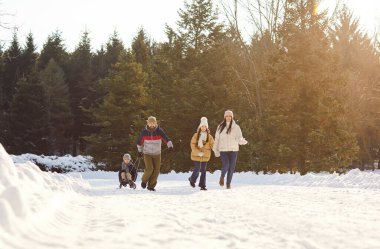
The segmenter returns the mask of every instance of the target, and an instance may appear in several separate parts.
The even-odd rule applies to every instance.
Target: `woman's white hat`
[[[231,116],[233,119],[233,112],[230,110],[226,110],[224,114],[224,117],[229,116]]]

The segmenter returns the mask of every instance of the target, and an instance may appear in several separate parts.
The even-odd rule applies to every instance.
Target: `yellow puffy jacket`
[[[197,136],[198,138],[198,133],[195,133],[192,138],[191,141],[190,145],[191,147],[191,160],[196,161],[206,162],[210,160],[211,154],[212,149],[214,145],[214,140],[212,136],[212,135],[209,134],[209,131],[207,131],[208,135],[208,141],[206,142],[204,142],[204,146],[201,148],[198,147],[198,143]],[[200,151],[201,152],[205,154],[203,156],[199,156]]]

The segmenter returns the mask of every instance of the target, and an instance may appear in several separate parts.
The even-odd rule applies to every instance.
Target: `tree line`
[[[227,109],[231,109],[249,144],[240,150],[237,171],[292,172],[312,172],[341,170],[351,165],[372,165],[380,156],[380,69],[379,44],[360,29],[360,23],[344,5],[329,17],[326,12],[317,13],[315,0],[235,1],[234,7],[224,6],[228,21],[223,23],[218,18],[220,14],[210,0],[192,0],[185,3],[179,12],[176,27],[165,26],[167,42],[155,42],[140,28],[129,48],[125,46],[115,30],[106,44],[94,52],[87,31],[83,33],[74,51],[67,52],[61,33],[57,31],[49,35],[40,52],[37,52],[32,33],[28,34],[24,46],[20,42],[16,31],[9,46],[0,48],[0,141],[11,154],[31,153],[49,155],[88,154],[94,157],[100,168],[116,170],[125,151],[137,156],[135,141],[148,116],[153,115],[173,141],[175,149],[171,152],[164,151],[162,171],[188,171],[192,166],[190,159],[190,140],[202,116],[207,116],[212,135]],[[238,20],[238,5],[245,7],[252,3],[250,16],[256,28],[250,39],[243,39]],[[209,164],[209,170],[219,169],[218,160],[212,159]]]

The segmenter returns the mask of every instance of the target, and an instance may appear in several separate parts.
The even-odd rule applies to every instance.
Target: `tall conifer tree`
[[[69,61],[68,78],[69,90],[71,101],[71,109],[73,114],[74,122],[72,131],[73,153],[75,155],[80,151],[85,151],[85,141],[81,138],[91,133],[90,126],[89,126],[92,122],[91,117],[88,112],[88,109],[95,103],[96,97],[96,80],[93,75],[91,66],[92,58],[90,39],[87,32],[84,32],[78,45],[74,52],[73,52]]]
[[[26,76],[26,75],[30,75],[32,72],[36,71],[36,63],[38,55],[36,51],[36,46],[34,43],[34,39],[32,33],[29,33],[27,37],[25,48],[23,49],[20,60],[21,60],[21,75]]]
[[[4,55],[2,46],[0,44],[0,140],[4,142],[3,146],[6,146],[5,141],[6,141],[5,136],[6,138],[7,126],[7,122],[5,106],[5,101],[4,84]]]
[[[3,85],[3,89],[4,103],[3,110],[9,110],[10,104],[12,100],[13,96],[15,92],[16,86],[18,80],[21,76],[21,58],[22,50],[19,43],[18,38],[16,33],[14,32],[12,41],[10,47],[5,51],[4,56],[4,64]]]
[[[347,81],[345,88],[347,93],[348,117],[353,126],[359,147],[359,166],[369,165],[373,165],[375,160],[379,160],[380,142],[380,115],[378,111],[380,104],[380,99],[377,94],[380,90],[380,63],[379,54],[370,38],[365,34],[360,31],[359,20],[353,18],[353,13],[349,11],[346,7],[343,7],[338,14],[338,18],[332,28],[330,34],[332,41],[334,52],[339,58],[339,68],[346,75]]]
[[[18,38],[16,32],[14,32],[12,41],[9,47],[4,51],[3,58],[2,63],[3,63],[1,79],[1,87],[2,97],[1,104],[0,108],[2,113],[1,117],[4,122],[0,125],[2,128],[2,134],[0,135],[5,146],[10,145],[12,138],[10,132],[10,128],[12,125],[9,117],[12,100],[16,91],[16,87],[17,83],[21,76],[21,59],[22,49],[19,43]]]
[[[53,58],[56,63],[62,68],[66,71],[66,65],[68,61],[68,54],[65,47],[62,36],[61,37],[61,32],[57,31],[55,31],[55,32],[49,35],[47,40],[43,46],[41,53],[38,60],[38,71],[39,71],[43,70],[52,58]]]
[[[98,79],[102,79],[106,77],[108,73],[114,64],[116,64],[121,54],[126,51],[122,42],[119,37],[118,33],[115,31],[109,39],[105,46],[101,46],[101,49],[96,52],[93,59],[93,72],[94,76]]]
[[[52,154],[63,154],[70,153],[69,149],[71,145],[70,132],[72,128],[73,120],[70,105],[70,98],[67,84],[65,80],[65,75],[62,68],[52,58],[44,69],[40,73],[40,81],[45,90],[49,132],[49,152]]]
[[[289,167],[297,165],[302,173],[309,171],[331,170],[347,166],[356,156],[357,149],[353,134],[345,117],[346,111],[344,103],[345,94],[341,91],[345,83],[344,79],[336,66],[336,59],[331,52],[328,39],[326,35],[327,25],[324,13],[318,15],[315,11],[316,0],[295,0],[288,3],[286,10],[287,16],[279,31],[280,52],[275,63],[270,67],[266,84],[266,104],[267,144],[272,150],[268,155],[274,165],[285,165]]]
[[[12,125],[10,127],[10,133],[12,138],[10,142],[10,152],[16,154],[28,153],[43,154],[47,152],[48,142],[47,110],[46,105],[46,98],[43,86],[39,82],[35,74],[33,74],[26,77],[22,77],[17,83],[17,91],[13,98],[11,111],[10,114],[10,121]]]
[[[135,141],[139,131],[145,122],[146,116],[145,109],[149,102],[147,96],[146,88],[147,80],[147,74],[143,72],[141,64],[134,62],[129,62],[124,55],[120,60],[113,68],[108,76],[101,83],[107,90],[107,94],[99,106],[91,109],[93,115],[96,123],[100,128],[99,132],[85,138],[90,143],[89,148],[90,153],[100,162],[107,163],[111,166],[108,169],[116,170],[119,166],[121,156],[126,152],[134,153],[136,149]]]

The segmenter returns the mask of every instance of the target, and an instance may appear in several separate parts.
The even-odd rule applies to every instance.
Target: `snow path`
[[[97,248],[239,248],[380,248],[380,190],[376,189],[316,187],[235,184],[231,190],[222,189],[217,184],[217,176],[209,174],[208,185],[209,190],[205,192],[190,188],[186,180],[179,181],[160,176],[156,193],[141,189],[137,181],[138,187],[135,191],[128,188],[116,189],[116,172],[108,178],[88,178],[90,185],[87,189],[75,192],[57,193],[46,206],[42,207],[39,212],[25,220],[25,226],[15,227],[16,232],[11,236],[0,233],[0,248]]]

